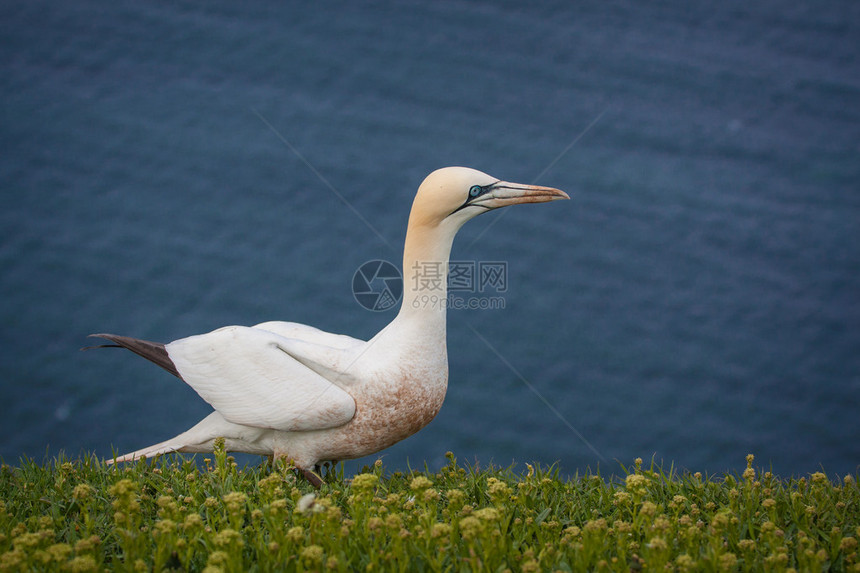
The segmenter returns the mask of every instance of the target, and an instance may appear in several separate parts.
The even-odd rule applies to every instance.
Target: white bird
[[[180,339],[165,345],[112,334],[94,334],[150,360],[186,382],[215,410],[192,428],[168,440],[114,459],[121,462],[172,452],[212,452],[217,438],[224,438],[226,450],[288,459],[317,487],[321,481],[312,470],[324,461],[337,461],[370,455],[401,441],[426,426],[438,413],[445,397],[448,378],[446,338],[446,274],[454,236],[465,222],[486,211],[513,204],[546,202],[570,197],[559,189],[501,181],[479,171],[462,167],[447,167],[431,173],[419,187],[409,218],[403,256],[403,274],[432,263],[443,275],[431,294],[417,281],[404,281],[403,303],[396,318],[368,342],[291,322],[265,322],[252,327],[228,326],[209,333]]]

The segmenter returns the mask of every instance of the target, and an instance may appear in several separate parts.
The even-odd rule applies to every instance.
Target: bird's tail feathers
[[[113,343],[82,348],[82,350],[86,350],[98,348],[125,348],[141,356],[163,368],[175,376],[182,379],[175,365],[169,356],[164,344],[123,336],[105,333],[99,333],[88,335],[91,337],[103,338]]]

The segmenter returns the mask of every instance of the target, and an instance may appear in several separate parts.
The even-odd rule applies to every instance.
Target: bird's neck
[[[396,321],[418,325],[429,334],[434,331],[444,338],[447,302],[447,281],[449,260],[454,236],[457,230],[452,224],[428,225],[413,225],[411,220],[404,247],[403,266],[403,302]]]

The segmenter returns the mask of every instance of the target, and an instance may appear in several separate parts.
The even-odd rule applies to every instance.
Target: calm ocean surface
[[[227,325],[286,319],[367,339],[384,326],[396,312],[371,312],[358,305],[350,291],[354,272],[366,260],[399,261],[412,194],[427,172],[446,165],[467,165],[508,180],[540,183],[568,190],[573,201],[498,211],[469,223],[455,241],[454,260],[506,262],[508,283],[503,309],[449,311],[450,386],[443,411],[427,429],[383,453],[389,467],[440,465],[446,450],[482,463],[558,462],[566,474],[589,467],[611,472],[641,456],[696,471],[741,470],[747,453],[780,474],[857,472],[860,461],[860,9],[858,2],[750,2],[572,3],[468,2],[326,3],[313,10],[303,3],[79,2],[64,4],[35,1],[0,6],[0,194],[0,457],[13,464],[23,455],[125,451],[158,442],[188,428],[210,410],[190,388],[127,351],[78,352],[93,331],[167,341]]]

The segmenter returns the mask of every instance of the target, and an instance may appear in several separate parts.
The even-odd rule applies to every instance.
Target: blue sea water
[[[373,3],[93,2],[55,3],[38,1],[0,5],[0,405],[0,457],[13,464],[22,456],[89,451],[105,456],[158,442],[191,427],[209,407],[181,382],[128,352],[79,352],[91,332],[113,332],[163,342],[227,325],[286,319],[367,339],[392,319],[395,311],[368,312],[350,291],[355,271],[368,260],[399,261],[413,192],[427,173],[445,165],[469,165],[506,180],[547,184],[569,191],[573,201],[497,211],[467,224],[454,244],[454,260],[506,262],[505,308],[449,311],[450,386],[444,409],[427,429],[382,453],[389,467],[439,465],[446,450],[481,463],[557,462],[565,473],[599,466],[608,473],[640,456],[707,473],[743,469],[745,455],[783,475],[812,472],[855,473],[860,463],[860,66],[860,5],[855,2],[624,2],[390,2]]]

